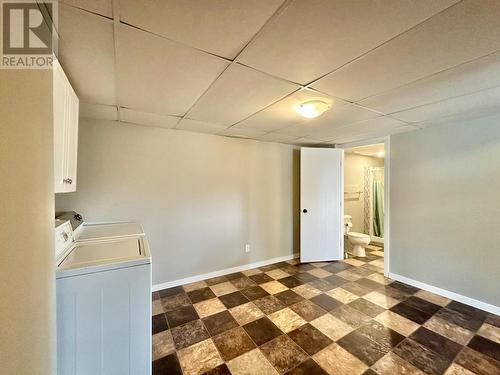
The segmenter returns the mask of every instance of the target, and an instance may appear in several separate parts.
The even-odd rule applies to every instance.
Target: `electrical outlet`
[[[245,247],[245,252],[248,253],[250,252],[250,244],[246,244]]]

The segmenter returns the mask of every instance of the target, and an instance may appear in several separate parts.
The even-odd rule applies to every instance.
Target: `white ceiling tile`
[[[319,117],[311,119],[307,119],[300,123],[291,125],[285,128],[279,129],[276,131],[283,134],[293,135],[300,137],[310,136],[316,133],[329,132],[337,128],[360,121],[378,117],[380,116],[380,114],[344,101],[335,98],[331,108]]]
[[[278,8],[284,0],[228,0],[206,1],[166,0],[143,1],[131,0],[120,0],[120,19],[124,22],[217,55],[232,59],[236,56]]]
[[[392,118],[381,116],[379,117],[354,123],[336,128],[320,129],[311,133],[310,138],[328,141],[343,137],[360,135],[378,132],[385,132],[400,126],[407,125],[403,122]]]
[[[237,124],[236,127],[247,127],[260,129],[270,131],[286,127],[293,124],[304,122],[305,119],[295,111],[295,107],[299,104],[306,101],[316,99],[331,103],[334,100],[329,96],[313,90],[303,89],[292,94],[263,110]]]
[[[349,136],[345,136],[335,139],[327,143],[336,144],[342,144],[367,140],[378,138],[384,136],[392,135],[396,134],[409,132],[412,131],[419,130],[420,128],[410,125],[404,125],[402,126],[398,126],[390,129],[378,131],[368,133],[358,134]]]
[[[287,127],[280,129],[276,130],[277,133],[296,137],[304,137],[308,135],[313,131],[316,129],[316,130],[321,127],[320,126],[316,126],[313,124],[308,123],[310,122],[302,122],[302,123],[291,125]]]
[[[291,142],[297,139],[297,137],[296,136],[292,136],[278,133],[274,132],[270,132],[259,137],[257,137],[258,140],[271,142],[288,143],[293,143]]]
[[[337,68],[451,5],[458,0],[426,0],[412,1],[390,0],[368,0],[346,1],[317,0],[313,1],[295,1],[278,17],[265,27],[264,31],[242,53],[238,61],[261,70],[299,83],[306,84]]]
[[[357,101],[386,91],[468,61],[500,50],[500,0],[465,0],[464,1],[442,12],[355,61],[319,80],[313,87],[319,90],[350,101]]]
[[[199,121],[185,118],[180,121],[176,127],[176,129],[190,131],[203,133],[214,134],[218,133],[227,128],[227,126],[218,125]]]
[[[319,140],[303,137],[295,140],[291,143],[302,146],[319,146],[323,145],[326,146],[325,142]]]
[[[81,101],[105,104],[116,104],[115,85],[115,65],[113,39],[113,22],[105,18],[74,8],[60,4],[59,9],[59,59],[64,70]]]
[[[114,121],[118,120],[118,110],[116,106],[104,105],[81,102],[79,104],[79,116],[82,118],[87,118],[109,120]]]
[[[112,5],[112,0],[61,0],[60,2],[71,6],[79,8],[84,9],[90,12],[102,15],[109,18],[113,18]]]
[[[231,127],[219,133],[221,135],[231,136],[235,137],[254,138],[260,137],[266,133],[265,131],[259,129],[245,128],[241,128]]]
[[[168,128],[172,128],[176,126],[180,119],[179,117],[171,116],[160,115],[152,113],[141,112],[122,107],[120,110],[120,121],[125,122],[132,123],[140,125],[158,127]]]
[[[298,89],[300,87],[290,83],[270,76],[250,68],[245,67],[238,64],[234,64],[229,67],[209,89],[193,107],[189,112],[189,117],[194,119],[224,125],[231,125],[240,121]]]
[[[135,108],[142,111],[154,113],[180,116],[184,114],[216,78],[229,64],[224,60],[154,35],[121,24],[118,29],[116,45],[119,100],[119,104],[126,107]]]
[[[360,104],[388,114],[454,97],[479,91],[497,86],[500,86],[500,53],[496,53],[425,78],[412,83],[390,91],[388,93],[372,97],[362,101]]]
[[[438,119],[434,120],[429,120],[412,124],[422,128],[439,125],[452,123],[456,124],[468,121],[474,120],[485,117],[494,116],[498,116],[500,113],[500,106],[495,106],[497,107],[493,107],[478,109],[465,113],[461,113],[453,115],[442,117]]]
[[[466,115],[472,112],[479,111],[486,111],[493,109],[500,108],[500,87],[496,87],[491,89],[449,99],[435,103],[418,107],[393,114],[392,117],[400,119],[407,122],[415,123],[433,120],[449,116],[462,114]]]
[[[300,136],[302,140],[346,142],[415,129],[394,117],[421,127],[500,112],[500,9],[499,0],[465,0],[443,11],[458,0],[426,0],[288,1],[238,61],[295,81],[305,83],[362,53],[406,29],[411,29],[317,82],[313,87],[330,95],[306,89],[239,64],[229,65],[228,61],[199,50],[233,58],[284,0],[222,0],[215,2],[172,0],[139,2],[120,0],[122,20],[163,36],[155,35],[120,23],[114,37],[112,15],[112,0],[62,0],[59,7],[59,59],[81,101],[80,117],[118,120],[117,104],[121,105],[121,120],[144,125],[170,127],[206,133],[221,133],[270,141],[294,143]],[[292,109],[296,103],[316,98],[333,99],[333,107],[317,119],[304,120]],[[177,120],[195,103],[189,116],[196,119]],[[357,105],[338,99],[344,97],[351,101],[361,100]]]

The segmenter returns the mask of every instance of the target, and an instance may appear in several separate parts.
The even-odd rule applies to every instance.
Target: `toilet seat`
[[[349,231],[348,236],[351,236],[353,238],[360,238],[358,239],[366,238],[370,238],[370,236],[366,234],[362,233],[354,232],[350,232]]]

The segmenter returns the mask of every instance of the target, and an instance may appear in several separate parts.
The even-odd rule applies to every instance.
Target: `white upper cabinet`
[[[76,95],[59,63],[55,60],[54,64],[53,79],[54,133],[54,185],[55,193],[72,192],[76,191],[77,165],[78,127],[78,115],[79,101]]]

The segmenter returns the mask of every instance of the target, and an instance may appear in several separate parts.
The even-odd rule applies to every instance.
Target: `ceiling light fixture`
[[[312,100],[300,104],[295,107],[295,111],[305,118],[314,118],[319,116],[330,108],[330,104],[324,101],[320,100]]]

